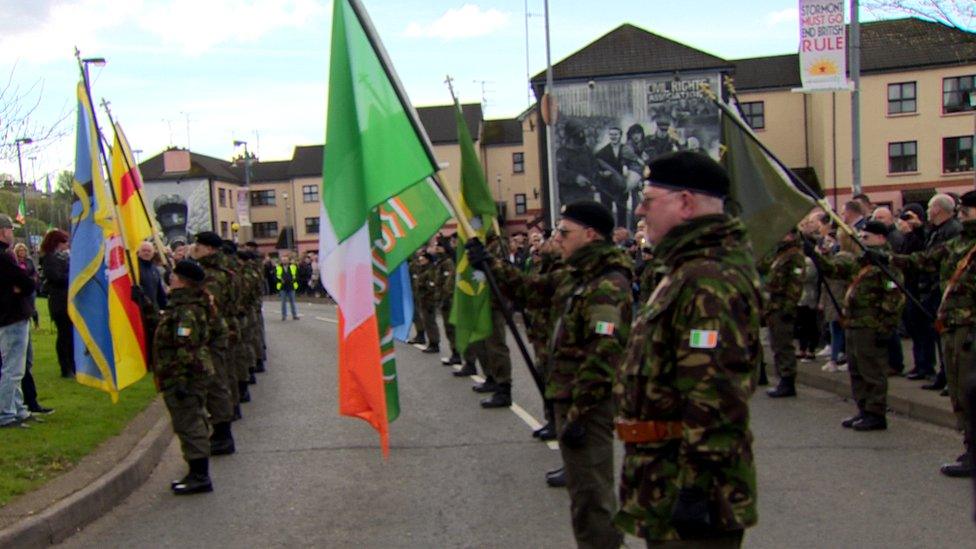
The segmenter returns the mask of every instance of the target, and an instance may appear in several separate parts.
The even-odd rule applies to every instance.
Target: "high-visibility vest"
[[[291,274],[293,290],[297,290],[298,286],[297,275],[297,267],[294,263],[289,265],[289,270]],[[275,269],[277,283],[276,284],[276,289],[280,291],[282,287],[283,270],[282,265],[278,264]]]

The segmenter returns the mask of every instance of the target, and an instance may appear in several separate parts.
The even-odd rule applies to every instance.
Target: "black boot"
[[[440,352],[439,343],[432,343],[422,350],[423,353],[431,354]]]
[[[476,383],[472,388],[473,391],[479,393],[486,393],[495,392],[498,388],[497,384],[492,376],[486,376],[485,382],[481,383]]]
[[[767,386],[769,383],[766,371],[766,366],[764,361],[761,361],[760,366],[758,381],[758,386]]]
[[[474,362],[466,362],[460,370],[453,372],[452,376],[459,377],[466,377],[471,376],[477,374],[477,370],[476,366]]]
[[[547,422],[546,424],[532,433],[533,437],[537,438],[543,441],[547,441],[554,440],[556,436],[555,428],[551,422]]]
[[[511,394],[511,383],[501,383],[497,385],[497,390],[489,398],[482,400],[480,404],[482,408],[505,408],[510,407],[512,403]]]
[[[972,477],[974,473],[974,468],[973,455],[969,444],[967,443],[965,452],[958,458],[956,462],[943,464],[940,468],[940,472],[944,475],[955,478],[965,478]],[[969,441],[969,437],[966,437],[965,441]]]
[[[462,361],[460,356],[456,350],[452,350],[451,356],[447,358],[442,358],[441,361],[444,366],[451,366],[455,365],[462,364]]]
[[[239,420],[243,419],[242,413],[241,409],[240,404],[235,404],[233,408],[233,420]]]
[[[252,368],[250,369],[249,370],[249,377],[247,381],[248,386],[249,385],[253,385],[257,383],[256,374],[255,376],[256,370],[256,368]]]
[[[851,426],[854,431],[863,431],[886,430],[887,428],[886,418],[882,415],[865,412],[860,419],[854,422]]]
[[[220,455],[229,455],[235,453],[236,449],[231,429],[231,424],[228,422],[214,424],[214,431],[210,439],[211,447],[211,455],[215,456]]]
[[[549,487],[565,487],[566,485],[565,469],[562,467],[559,468],[546,473],[546,481]]]
[[[249,392],[248,385],[247,381],[238,381],[239,399],[241,403],[247,403],[251,401],[251,397]]]
[[[795,381],[795,377],[782,377],[777,387],[766,392],[770,398],[796,397]]]
[[[845,419],[841,422],[841,426],[845,428],[852,428],[854,424],[860,420],[863,416],[863,412],[860,411],[855,415]]]
[[[940,391],[946,387],[947,383],[944,371],[942,368],[937,374],[934,381],[932,383],[921,386],[922,389],[927,390],[931,390]]]
[[[189,461],[190,472],[184,479],[177,483],[172,485],[171,489],[175,495],[187,495],[197,493],[211,492],[213,490],[211,481],[209,475],[209,462],[208,458],[197,458]]]
[[[407,341],[408,344],[415,345],[422,345],[426,344],[426,340],[425,333],[421,331],[417,333],[415,337]]]
[[[262,373],[266,372],[265,361],[260,359],[256,361],[256,366],[254,371],[257,373]]]

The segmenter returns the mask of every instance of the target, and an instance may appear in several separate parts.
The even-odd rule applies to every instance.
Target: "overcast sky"
[[[73,51],[76,45],[85,57],[105,57],[107,65],[91,68],[95,102],[106,99],[143,160],[172,144],[216,157],[229,158],[236,152],[231,142],[245,139],[262,160],[290,159],[294,146],[324,143],[331,0],[0,0],[0,78],[24,90],[37,83],[43,84],[43,97],[34,118],[43,123],[75,109],[75,88],[79,75]],[[362,0],[415,106],[445,104],[451,100],[443,81],[449,73],[463,102],[485,101],[487,118],[515,117],[529,105],[525,75],[545,70],[543,0]],[[679,3],[671,0],[550,0],[553,63],[565,57],[622,24],[629,23],[728,59],[795,52],[798,32],[796,0],[687,0]],[[25,147],[24,176],[29,181],[59,170],[73,169],[74,116],[68,118],[68,135],[60,140]],[[0,162],[0,172],[17,174],[15,162]],[[862,13],[862,20],[871,20],[874,14]]]

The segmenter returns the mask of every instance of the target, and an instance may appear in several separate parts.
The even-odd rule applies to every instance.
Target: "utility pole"
[[[557,107],[552,97],[553,89],[553,70],[551,60],[551,49],[549,15],[549,0],[544,0],[545,37],[546,51],[546,85],[543,99],[546,104],[543,108],[548,111],[549,120],[546,120],[547,158],[549,193],[549,206],[550,228],[555,228],[558,214],[558,187],[555,176],[555,162],[554,127],[556,119]]]
[[[851,0],[850,27],[850,73],[853,84],[851,100],[852,134],[852,194],[862,193],[860,147],[860,68],[861,54],[859,18],[859,0]]]

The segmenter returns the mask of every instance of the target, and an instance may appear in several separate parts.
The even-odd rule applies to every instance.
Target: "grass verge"
[[[44,423],[31,423],[29,429],[0,429],[0,508],[15,497],[32,490],[54,477],[69,470],[102,442],[120,433],[130,420],[146,408],[156,395],[150,375],[122,391],[117,404],[113,404],[107,393],[81,385],[72,379],[61,379],[55,351],[55,328],[49,317],[46,299],[38,298],[37,307],[40,317],[40,327],[31,331],[34,354],[33,374],[39,394],[38,400],[42,405],[57,410],[54,414],[43,417]]]

